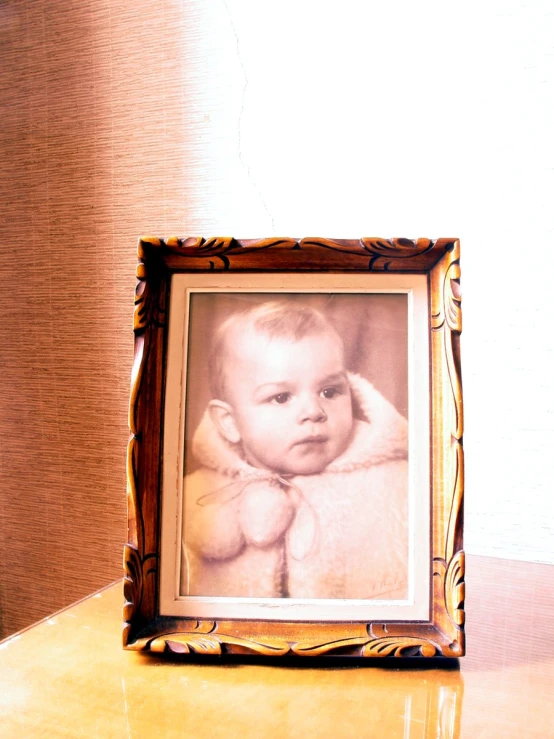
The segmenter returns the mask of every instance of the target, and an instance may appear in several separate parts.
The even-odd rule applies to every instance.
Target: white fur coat
[[[181,594],[210,596],[377,599],[407,598],[408,517],[407,421],[367,381],[357,375],[349,375],[354,405],[364,420],[356,420],[350,446],[321,473],[310,475],[286,476],[253,467],[243,459],[238,448],[229,444],[219,433],[206,412],[194,438],[193,451],[203,467],[185,478],[181,583]]]

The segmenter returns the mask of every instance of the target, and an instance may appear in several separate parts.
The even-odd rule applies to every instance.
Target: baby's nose
[[[300,417],[300,421],[322,422],[328,419],[319,397],[317,396],[310,396],[305,398],[301,410]]]

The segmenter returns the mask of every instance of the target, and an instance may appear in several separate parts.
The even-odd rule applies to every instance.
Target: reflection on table
[[[305,737],[350,736],[420,738],[427,737],[554,737],[554,721],[550,698],[554,692],[554,659],[549,648],[554,634],[554,567],[473,557],[468,558],[468,656],[459,661],[367,660],[363,662],[298,660],[293,663],[262,661],[185,661],[125,652],[120,648],[122,591],[119,583],[0,644],[0,735],[10,737],[56,736],[79,737],[224,737],[232,736]]]

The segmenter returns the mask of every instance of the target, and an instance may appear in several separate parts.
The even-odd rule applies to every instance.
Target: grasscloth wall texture
[[[15,630],[120,576],[125,526],[124,466],[132,344],[131,324],[136,242],[139,234],[257,237],[457,236],[461,239],[465,329],[462,338],[466,454],[465,545],[471,553],[553,562],[552,483],[554,476],[554,347],[552,325],[554,130],[554,18],[549,0],[469,0],[456,4],[432,0],[383,2],[291,0],[0,0],[1,170],[0,471],[0,634]]]
[[[96,0],[92,3],[10,0],[0,3],[2,46],[0,66],[3,107],[1,124],[2,240],[1,276],[3,304],[0,331],[0,636],[13,632],[121,576],[122,547],[126,532],[125,489],[125,448],[128,437],[127,416],[133,345],[132,312],[137,236],[142,232],[181,233],[183,228],[184,180],[181,62],[181,2],[166,0],[139,12],[134,2]]]

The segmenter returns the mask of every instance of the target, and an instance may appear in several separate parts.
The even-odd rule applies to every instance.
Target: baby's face
[[[284,474],[306,475],[320,472],[347,448],[351,437],[353,424],[350,388],[344,366],[344,354],[341,339],[332,331],[307,336],[298,341],[269,337],[253,330],[241,335],[234,345],[227,367],[227,383],[234,421],[242,442],[247,461],[254,466]]]

